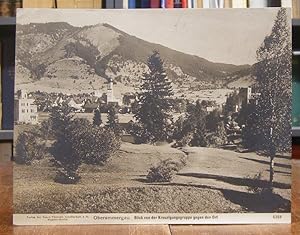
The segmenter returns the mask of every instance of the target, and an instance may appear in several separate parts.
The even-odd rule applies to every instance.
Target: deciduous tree
[[[257,59],[259,61],[255,67],[255,74],[257,78],[260,95],[257,107],[257,122],[259,134],[258,150],[263,151],[270,159],[270,186],[272,190],[272,186],[274,175],[274,160],[277,152],[290,150],[291,146],[291,56],[292,52],[291,47],[291,35],[290,16],[287,15],[287,10],[282,8],[278,12],[270,35],[266,36],[262,44],[257,51]]]

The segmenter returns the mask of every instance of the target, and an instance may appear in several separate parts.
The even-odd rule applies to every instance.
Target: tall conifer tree
[[[93,124],[95,126],[100,126],[102,123],[101,113],[99,109],[98,108],[94,111]]]
[[[139,102],[139,106],[135,114],[135,118],[140,125],[142,129],[141,138],[144,140],[141,142],[150,142],[163,141],[168,139],[170,129],[171,117],[169,113],[171,111],[172,107],[170,100],[173,94],[171,83],[168,79],[166,72],[163,66],[163,62],[160,56],[158,51],[154,51],[152,55],[148,59],[147,64],[150,72],[144,74],[143,80],[140,93],[138,95]]]

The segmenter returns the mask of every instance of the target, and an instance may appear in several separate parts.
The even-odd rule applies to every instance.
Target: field
[[[181,149],[175,149],[166,144],[161,146],[147,145],[137,145],[123,142],[120,151],[104,166],[93,166],[83,165],[80,169],[81,181],[75,185],[62,185],[53,181],[56,171],[49,163],[47,159],[34,163],[30,166],[15,165],[14,172],[14,197],[15,213],[95,213],[153,213],[157,212],[182,213],[208,213],[265,212],[289,211],[291,189],[290,186],[291,168],[289,156],[277,156],[275,167],[274,194],[267,198],[262,197],[247,190],[249,186],[255,186],[265,187],[268,179],[268,158],[252,153],[239,153],[222,149],[195,147],[188,147]],[[170,183],[146,183],[146,176],[150,167],[167,158],[171,158],[176,161],[186,159],[187,164],[178,172]],[[261,171],[262,176],[261,181],[257,182],[252,177]]]

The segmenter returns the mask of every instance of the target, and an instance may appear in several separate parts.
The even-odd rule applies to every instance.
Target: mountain
[[[155,49],[159,51],[169,78],[174,82],[174,88],[184,92],[190,89],[220,88],[236,86],[247,82],[242,86],[246,86],[254,82],[250,65],[236,65],[212,62],[200,57],[183,53],[158,44],[151,43],[128,34],[108,24],[100,24],[92,26],[75,27],[65,23],[48,23],[40,24],[17,25],[17,86],[28,89],[69,92],[83,92],[89,90],[105,90],[105,83],[112,78],[119,93],[131,91],[138,87],[144,73],[148,72],[147,59]]]

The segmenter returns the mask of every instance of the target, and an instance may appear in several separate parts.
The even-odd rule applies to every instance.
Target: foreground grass
[[[276,182],[275,193],[270,195],[259,195],[248,192],[247,187],[253,185],[253,180],[244,177],[259,172],[263,172],[263,183],[268,175],[268,164],[263,158],[254,153],[240,154],[229,151],[205,148],[193,148],[185,149],[185,154],[181,151],[165,146],[158,146],[123,144],[117,156],[113,156],[104,166],[93,166],[83,165],[80,169],[81,181],[75,185],[64,185],[54,182],[56,170],[46,159],[30,166],[15,165],[14,174],[14,203],[15,213],[132,213],[226,213],[249,212],[290,212],[290,170],[289,159],[282,157],[278,159],[275,178]],[[171,183],[149,184],[145,182],[147,172],[152,165],[168,158],[178,161],[187,157],[187,165],[176,175]]]
[[[200,213],[243,212],[242,208],[227,201],[219,191],[207,189],[198,189],[193,187],[173,186],[130,187],[124,187],[120,188],[116,187],[98,188],[80,185],[67,187],[66,186],[52,185],[53,186],[42,188],[32,188],[32,191],[24,191],[16,196],[14,201],[15,213],[107,213]]]

